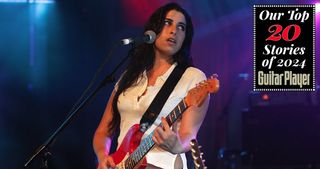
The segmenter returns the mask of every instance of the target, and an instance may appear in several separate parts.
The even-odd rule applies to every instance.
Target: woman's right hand
[[[99,163],[97,169],[112,169],[116,167],[115,163],[114,162],[112,157],[110,156],[106,156],[102,157],[100,160],[99,158]]]

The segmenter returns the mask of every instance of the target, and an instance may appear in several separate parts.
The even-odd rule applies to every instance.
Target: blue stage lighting
[[[0,0],[0,3],[31,3],[29,4],[36,3],[41,3],[46,4],[55,3],[55,1],[53,0]]]

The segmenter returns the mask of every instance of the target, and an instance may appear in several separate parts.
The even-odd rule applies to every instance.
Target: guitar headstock
[[[195,169],[205,169],[207,168],[204,163],[205,160],[204,160],[202,156],[204,154],[200,151],[200,147],[196,139],[192,139],[190,143],[191,147],[191,151],[195,167]]]
[[[204,81],[200,83],[195,87],[190,90],[185,98],[185,102],[187,106],[201,106],[201,105],[209,93],[216,93],[219,89],[219,81],[217,78],[217,74],[211,76],[211,77]]]

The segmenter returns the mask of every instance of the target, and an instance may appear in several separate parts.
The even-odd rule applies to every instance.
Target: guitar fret
[[[138,150],[138,157],[141,158],[141,150],[140,152],[141,146]]]
[[[142,158],[143,154],[142,152],[143,148],[142,149],[143,144],[139,149],[139,157]]]
[[[180,115],[183,111],[185,111],[187,107],[185,104],[183,100],[178,104],[182,111],[181,113],[180,111]]]
[[[146,140],[146,145],[147,149],[145,150],[149,150],[150,148],[150,144],[151,146],[150,141],[148,136]]]
[[[132,168],[133,168],[132,163],[131,159],[130,161],[129,159],[129,167]]]
[[[134,162],[133,168],[137,162],[138,162],[136,154],[138,153],[135,153],[135,156],[133,158],[133,164]]]
[[[179,103],[177,106],[177,112],[176,110],[178,117],[181,113],[181,110],[179,106]]]
[[[128,168],[129,168],[130,160],[131,159],[125,161],[125,167]]]
[[[143,155],[146,151],[145,150],[147,149],[145,141],[144,141],[142,145],[142,153]]]
[[[177,118],[177,114],[179,110],[178,111],[177,107],[173,110],[174,118],[175,120]],[[174,121],[173,119],[172,121]]]
[[[175,118],[173,119],[177,119],[177,116],[179,112],[179,109],[176,107],[173,112],[174,112]]]
[[[138,160],[137,156],[134,156],[134,160],[137,164]]]
[[[129,161],[129,168],[132,168],[132,165],[130,164],[132,164],[130,160]]]
[[[176,111],[174,109],[173,114],[176,120],[177,116]]]
[[[179,110],[179,114],[181,114],[181,110],[180,105],[179,103],[178,106],[177,106]]]
[[[145,144],[142,144],[140,152],[141,152],[141,157],[145,152]]]
[[[126,163],[126,168],[131,168],[130,161],[131,160],[127,160]]]
[[[176,114],[179,115],[180,113],[178,106],[174,109]]]
[[[152,147],[152,142],[150,141],[152,141],[151,137],[147,137],[147,142],[149,147]]]
[[[171,124],[171,122],[172,122],[174,118],[172,113],[169,114],[170,119],[169,117],[169,122],[167,123]]]
[[[152,139],[153,131],[152,134],[149,138],[149,143],[150,143],[149,147],[152,148],[154,144],[154,141]]]
[[[148,138],[147,143],[148,147],[151,147],[151,143]]]
[[[148,148],[147,150],[149,150],[153,147],[154,143],[152,139],[153,133],[153,132],[146,137]]]
[[[171,114],[167,115],[165,119],[166,119],[166,120],[169,124],[169,126],[171,122],[170,115]],[[162,123],[161,124],[162,126]]]
[[[135,167],[134,166],[134,161],[132,159],[130,160],[131,168]]]
[[[179,103],[183,105],[184,109],[188,108],[187,107],[187,106],[184,101],[185,100],[183,100]]]

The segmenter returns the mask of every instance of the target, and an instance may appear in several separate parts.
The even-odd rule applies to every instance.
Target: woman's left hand
[[[154,134],[152,138],[156,145],[165,150],[174,154],[178,153],[179,151],[179,147],[181,147],[180,142],[180,138],[179,140],[178,134],[171,130],[170,126],[169,125],[164,117],[161,118],[162,122],[162,126],[160,126],[155,129]]]

